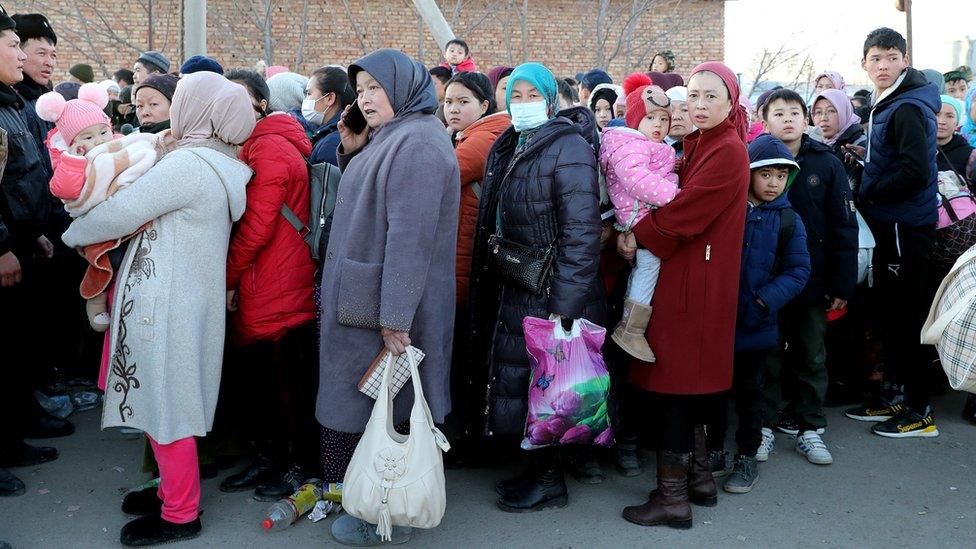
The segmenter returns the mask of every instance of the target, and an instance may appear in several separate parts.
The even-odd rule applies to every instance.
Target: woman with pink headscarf
[[[809,114],[814,125],[819,131],[822,140],[844,164],[852,190],[856,191],[863,168],[859,162],[850,155],[846,146],[851,145],[864,147],[867,140],[862,127],[859,115],[855,113],[850,99],[845,92],[837,89],[828,89],[821,92],[815,99]]]
[[[160,486],[128,494],[121,505],[125,513],[140,516],[123,527],[120,542],[126,546],[143,546],[194,538],[202,531],[199,519],[200,484],[196,437],[205,436],[212,426],[220,382],[225,326],[226,259],[232,223],[241,217],[245,208],[245,187],[253,172],[237,159],[237,146],[248,138],[256,125],[251,100],[244,88],[213,72],[199,72],[183,77],[173,96],[171,111],[172,136],[178,141],[177,148],[167,154],[142,177],[74,221],[62,238],[68,246],[80,247],[129,235],[148,225],[132,241],[123,260],[112,299],[111,360],[104,400],[102,427],[132,427],[146,432],[160,470]]]
[[[819,94],[828,89],[844,90],[846,85],[843,76],[839,73],[835,71],[826,71],[817,76],[815,80],[815,92]]]
[[[734,339],[747,190],[750,174],[745,141],[748,116],[739,99],[739,88],[735,74],[721,62],[705,62],[694,69],[687,84],[687,106],[696,131],[684,137],[684,155],[679,177],[681,191],[667,207],[652,211],[632,228],[637,242],[663,260],[653,301],[654,313],[647,330],[648,341],[658,357],[655,365],[637,363],[630,369],[630,383],[649,394],[650,408],[647,415],[658,425],[657,486],[645,504],[624,508],[624,519],[644,526],[665,525],[675,528],[692,527],[691,502],[713,506],[717,500],[717,489],[710,470],[704,430],[698,427],[710,421],[720,406],[726,406],[721,394],[731,388]],[[632,259],[636,251],[623,235],[617,246],[624,258]]]

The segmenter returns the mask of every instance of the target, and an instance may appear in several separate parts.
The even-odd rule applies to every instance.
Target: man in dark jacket
[[[17,26],[17,33],[21,41],[21,47],[27,57],[23,67],[24,79],[13,86],[23,100],[23,106],[20,110],[21,115],[31,134],[38,144],[48,178],[53,173],[49,154],[44,143],[50,130],[54,128],[54,124],[43,120],[37,115],[35,107],[37,99],[42,95],[52,90],[52,76],[57,66],[57,37],[47,18],[40,14],[16,14],[12,16]]]
[[[783,339],[789,344],[785,358],[785,372],[788,402],[778,424],[776,420],[781,389],[778,360],[771,360],[767,374],[767,422],[783,432],[797,436],[797,449],[814,464],[832,463],[832,457],[819,436],[827,426],[823,406],[827,385],[825,336],[827,326],[826,311],[844,309],[856,286],[858,236],[851,192],[844,166],[828,148],[805,135],[806,104],[795,91],[780,89],[771,93],[762,107],[765,128],[772,135],[783,142],[794,156],[801,170],[788,192],[790,202],[807,229],[807,241],[811,264],[810,278],[799,297],[784,309],[781,318]]]
[[[0,352],[4,353],[6,363],[13,362],[13,356],[29,356],[33,350],[25,342],[34,330],[24,321],[32,316],[29,285],[32,277],[31,257],[39,251],[47,254],[51,244],[41,232],[49,207],[46,199],[47,183],[37,148],[18,112],[23,103],[12,87],[23,78],[22,67],[27,57],[21,49],[15,23],[0,7],[0,129],[6,141],[6,161],[0,186],[0,305],[3,320],[0,332]],[[28,430],[32,401],[26,362],[5,367],[4,387],[6,392],[0,400],[0,496],[21,495],[26,490],[23,482],[4,468],[36,465],[57,458],[57,450],[49,447],[33,447],[24,442],[24,436],[44,434]]]
[[[877,88],[871,112],[864,171],[858,197],[859,208],[868,223],[877,242],[874,254],[874,269],[882,326],[887,389],[880,404],[850,409],[845,415],[856,420],[878,422],[871,430],[876,434],[888,437],[933,437],[939,434],[931,414],[927,361],[922,352],[919,334],[933,296],[926,283],[929,258],[934,247],[937,216],[936,113],[942,108],[938,89],[910,66],[904,38],[893,29],[879,28],[869,34],[864,45],[862,65]],[[903,385],[904,397],[895,384]]]

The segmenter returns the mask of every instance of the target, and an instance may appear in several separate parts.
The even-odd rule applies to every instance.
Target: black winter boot
[[[499,481],[495,486],[495,490],[498,495],[506,498],[522,489],[527,485],[535,481],[536,477],[538,476],[539,466],[538,460],[532,459],[527,459],[523,465],[522,470],[515,476],[511,478]]]
[[[121,530],[120,541],[123,546],[130,547],[142,547],[187,540],[195,538],[200,534],[202,527],[199,517],[186,524],[177,524],[164,520],[158,515],[148,515],[136,519],[126,524]]]
[[[501,497],[497,502],[498,507],[505,512],[516,513],[522,513],[539,511],[550,508],[558,508],[565,507],[568,503],[567,489],[562,468],[557,462],[541,469],[533,480],[519,487],[508,494]]]
[[[123,513],[136,516],[153,515],[159,515],[163,502],[158,496],[158,487],[150,487],[141,490],[128,493],[124,497],[121,508]]]

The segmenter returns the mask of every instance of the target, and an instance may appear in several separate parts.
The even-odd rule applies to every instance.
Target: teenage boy
[[[864,44],[862,66],[875,86],[874,101],[870,112],[867,149],[848,147],[863,158],[864,170],[858,197],[859,209],[870,227],[877,243],[874,253],[875,286],[882,309],[880,313],[887,390],[877,403],[848,410],[845,415],[853,419],[878,423],[871,428],[874,433],[886,437],[936,437],[939,433],[931,413],[928,361],[923,353],[919,335],[933,296],[933,289],[926,284],[929,257],[934,247],[937,221],[937,115],[942,105],[937,87],[909,65],[905,39],[893,29],[879,28],[869,34]]]
[[[12,86],[23,79],[22,68],[28,57],[21,48],[15,22],[0,7],[0,126],[5,160],[0,183],[0,352],[4,353],[3,364],[10,365],[16,356],[26,356],[35,350],[31,342],[32,333],[40,328],[24,319],[36,319],[36,292],[30,288],[34,283],[33,256],[38,253],[46,254],[51,243],[41,234],[50,209],[48,201],[48,183],[39,152],[19,112],[23,102]],[[26,367],[5,367],[4,396],[0,400],[0,496],[22,495],[26,489],[23,482],[4,468],[31,466],[58,458],[57,450],[50,447],[34,447],[23,442],[25,437],[46,437],[59,434],[51,431],[45,423],[31,425],[33,408],[36,403],[32,395],[30,373]]]
[[[944,74],[946,90],[946,94],[959,100],[964,102],[969,88],[969,84],[963,72],[955,70]]]
[[[784,308],[781,317],[783,338],[786,343],[786,351],[770,361],[766,380],[767,424],[796,437],[796,449],[812,463],[825,465],[833,462],[832,456],[820,436],[826,427],[823,405],[828,382],[825,341],[827,322],[826,311],[844,309],[856,286],[858,233],[851,192],[844,166],[828,147],[805,135],[807,109],[802,97],[790,89],[779,89],[770,94],[762,108],[765,130],[786,145],[799,166],[799,174],[788,192],[789,202],[805,225],[812,272],[803,291],[794,302]],[[778,419],[779,401],[784,395],[787,403]],[[764,443],[772,445],[772,430],[764,433]]]
[[[733,386],[738,424],[736,435],[737,451],[732,470],[724,485],[725,491],[732,493],[748,493],[758,480],[758,461],[768,460],[768,452],[759,456],[764,416],[763,373],[769,358],[779,351],[779,322],[777,316],[781,309],[802,291],[811,273],[804,226],[793,210],[785,193],[798,174],[799,168],[785,144],[770,135],[761,135],[749,145],[749,153],[751,176],[741,265],[736,328]],[[718,448],[724,444],[727,421],[722,412],[717,423],[708,429],[709,442],[716,442]],[[724,463],[724,453],[709,452],[710,462]]]

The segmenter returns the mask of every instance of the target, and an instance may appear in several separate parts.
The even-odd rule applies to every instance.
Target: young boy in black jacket
[[[942,106],[937,87],[909,65],[905,39],[893,29],[879,28],[869,34],[864,44],[862,64],[876,88],[870,118],[867,149],[851,147],[864,161],[864,170],[857,200],[859,209],[868,223],[877,242],[874,254],[874,273],[880,311],[887,391],[879,403],[847,410],[846,415],[853,419],[878,423],[871,428],[875,434],[893,438],[938,436],[939,432],[931,415],[929,378],[919,334],[933,296],[926,282],[929,258],[934,247],[938,214],[936,145],[937,133],[936,115]],[[904,396],[897,388],[903,384]]]
[[[826,311],[844,309],[856,286],[858,240],[857,227],[850,187],[844,166],[827,146],[813,140],[805,134],[807,114],[805,102],[795,91],[780,88],[769,96],[762,109],[765,128],[774,137],[782,141],[794,156],[800,167],[798,176],[788,192],[789,201],[805,225],[811,264],[810,278],[803,291],[781,314],[781,331],[788,348],[780,360],[771,360],[766,371],[767,424],[796,437],[796,450],[814,464],[831,464],[832,457],[821,437],[826,425],[823,407],[828,382],[825,341],[827,323]],[[786,405],[777,421],[777,416],[784,386],[786,390]],[[772,446],[772,431],[764,432],[764,446]]]

